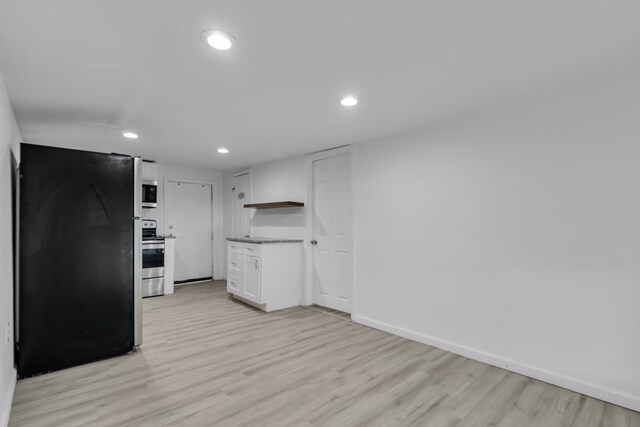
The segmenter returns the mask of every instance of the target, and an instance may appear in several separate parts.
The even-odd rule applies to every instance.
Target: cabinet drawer
[[[228,272],[227,277],[227,291],[231,293],[241,293],[242,287],[242,279],[240,275],[234,274],[229,274]]]
[[[242,265],[243,265],[242,261],[229,259],[228,261],[227,268],[228,274],[236,274],[241,276],[242,274]]]
[[[260,252],[261,246],[262,245],[258,244],[245,243],[244,246],[244,254],[250,256],[260,256]]]
[[[230,252],[228,254],[228,259],[230,260],[239,261],[241,262],[243,257],[242,253]]]
[[[229,254],[228,252],[228,262],[230,262],[232,261],[239,264],[240,265],[241,264],[243,259],[243,255],[240,253],[234,253],[230,252]]]
[[[243,253],[243,246],[244,244],[240,242],[228,242],[228,253],[232,253],[241,254]]]

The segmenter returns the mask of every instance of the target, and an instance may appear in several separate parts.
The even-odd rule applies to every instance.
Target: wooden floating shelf
[[[272,208],[276,208],[299,207],[303,207],[304,203],[300,202],[286,201],[282,201],[280,202],[272,202],[262,203],[244,204],[244,208],[267,209]]]

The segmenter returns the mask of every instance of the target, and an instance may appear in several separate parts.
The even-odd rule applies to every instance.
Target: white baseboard
[[[212,279],[202,279],[204,280],[199,280],[191,281],[180,283],[174,283],[174,287],[176,287],[194,284],[203,283],[212,281],[216,281]]]
[[[6,397],[4,402],[2,402],[2,407],[0,407],[0,427],[7,427],[9,422],[10,415],[13,399],[16,384],[17,376],[17,372],[13,368],[11,376],[9,380],[9,385]]]
[[[540,368],[511,360],[498,356],[417,332],[359,315],[352,314],[352,320],[361,324],[451,352],[526,376],[602,400],[640,412],[640,397],[569,377]]]

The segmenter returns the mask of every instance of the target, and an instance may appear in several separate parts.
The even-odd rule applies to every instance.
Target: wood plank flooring
[[[528,426],[534,427],[575,426],[640,426],[640,414],[632,411],[428,346],[353,323],[339,316],[326,314],[320,310],[300,307],[267,314],[228,299],[224,282],[207,282],[178,287],[174,295],[144,300],[144,345],[135,353],[18,382],[10,422],[11,426],[421,426],[437,427]]]

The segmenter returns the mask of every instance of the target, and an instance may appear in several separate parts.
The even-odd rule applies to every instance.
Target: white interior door
[[[314,239],[317,243],[312,246],[313,258],[313,297],[316,304],[347,312],[351,312],[351,300],[353,284],[353,254],[351,208],[351,181],[350,154],[346,154],[316,161],[313,165],[313,225]]]
[[[169,181],[165,189],[165,211],[167,232],[176,236],[175,247],[175,281],[185,281],[212,277],[212,245],[213,241],[212,226],[212,186],[207,184],[200,184]]]
[[[233,184],[233,198],[233,213],[234,217],[233,226],[233,233],[235,237],[245,237],[251,235],[251,209],[244,208],[244,204],[248,204],[251,203],[251,191],[250,174],[246,173],[234,177]]]

